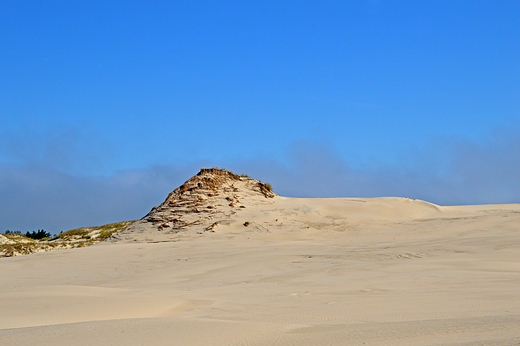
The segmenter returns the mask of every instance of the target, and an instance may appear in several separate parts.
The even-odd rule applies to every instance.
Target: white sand
[[[216,225],[212,231],[201,234],[182,233],[172,242],[99,244],[91,247],[0,259],[0,345],[509,345],[520,345],[520,205],[440,207],[425,202],[399,198],[349,199],[296,199],[276,197],[264,202],[253,202],[236,215],[233,223]]]

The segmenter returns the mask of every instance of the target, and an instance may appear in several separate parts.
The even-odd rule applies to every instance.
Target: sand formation
[[[240,176],[223,169],[214,168],[206,169],[202,168],[199,173],[188,180],[169,194],[165,201],[159,206],[154,207],[145,217],[111,238],[112,241],[145,241],[152,242],[172,240],[185,236],[189,236],[206,232],[215,232],[215,228],[218,226],[235,224],[240,218],[239,214],[246,208],[246,204],[251,205],[268,204],[268,200],[276,196],[271,190],[270,186],[247,176]],[[249,226],[246,221],[241,224],[245,227]]]
[[[0,245],[7,244],[12,244],[13,242],[9,239],[6,237],[2,235],[0,235]]]
[[[348,231],[355,231],[358,227],[373,224],[385,225],[393,221],[437,216],[442,213],[442,207],[423,201],[397,197],[380,198],[310,199],[298,199],[279,196],[272,192],[269,185],[246,176],[240,176],[223,169],[214,168],[206,169],[202,168],[200,172],[170,193],[162,204],[153,208],[145,217],[110,238],[111,242],[152,242],[175,241],[199,236],[226,237],[253,237],[293,239],[302,239],[316,236],[320,237],[341,236]],[[310,202],[319,200],[319,204]]]
[[[103,242],[87,247],[0,259],[0,344],[7,345],[324,345],[454,346],[485,345],[503,346],[520,345],[520,205],[437,206],[427,202],[406,198],[289,198],[276,195],[258,181],[222,170],[204,169],[166,197],[165,201],[140,220]]]

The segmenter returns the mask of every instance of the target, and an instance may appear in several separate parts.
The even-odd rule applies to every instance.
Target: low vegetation
[[[23,234],[18,231],[6,231],[2,236],[0,244],[0,257],[8,257],[61,249],[85,247],[105,240],[113,234],[125,228],[136,221],[134,220],[93,227],[80,228],[67,231],[54,236],[43,230],[34,231]]]
[[[109,224],[101,226],[85,228],[80,228],[74,229],[64,232],[62,232],[51,239],[52,241],[56,240],[69,241],[85,241],[90,240],[93,242],[97,242],[105,240],[113,234],[125,228],[136,221],[121,222]]]
[[[218,167],[213,167],[213,169],[223,170],[233,174],[239,177],[240,178],[246,178],[253,179],[248,175],[243,173],[239,175],[238,176],[235,172]],[[273,193],[271,184],[267,183],[262,183],[259,179],[259,181],[263,186],[267,192],[271,193],[272,191]]]
[[[25,234],[26,237],[37,240],[43,240],[51,237],[51,235],[50,233],[45,231],[42,229],[40,231],[40,228],[37,232],[35,231],[29,232],[28,230]]]

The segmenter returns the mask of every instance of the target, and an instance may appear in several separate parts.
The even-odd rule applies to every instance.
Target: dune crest
[[[395,197],[369,198],[291,198],[279,196],[272,192],[269,185],[248,177],[240,176],[226,170],[214,168],[204,169],[170,193],[162,204],[153,208],[145,217],[110,238],[109,242],[153,242],[174,241],[204,236],[220,237],[257,237],[282,239],[300,239],[318,236],[324,237],[337,236],[341,233],[352,229],[354,224],[386,224],[393,221],[438,216],[443,208],[424,201]]]

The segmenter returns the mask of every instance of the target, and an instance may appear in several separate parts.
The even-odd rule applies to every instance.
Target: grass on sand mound
[[[59,234],[51,238],[33,239],[25,235],[18,232],[6,232],[3,236],[7,239],[6,243],[0,244],[0,257],[9,257],[47,251],[70,248],[75,248],[89,246],[105,240],[113,234],[125,228],[137,220],[107,224],[100,226],[73,229]]]

